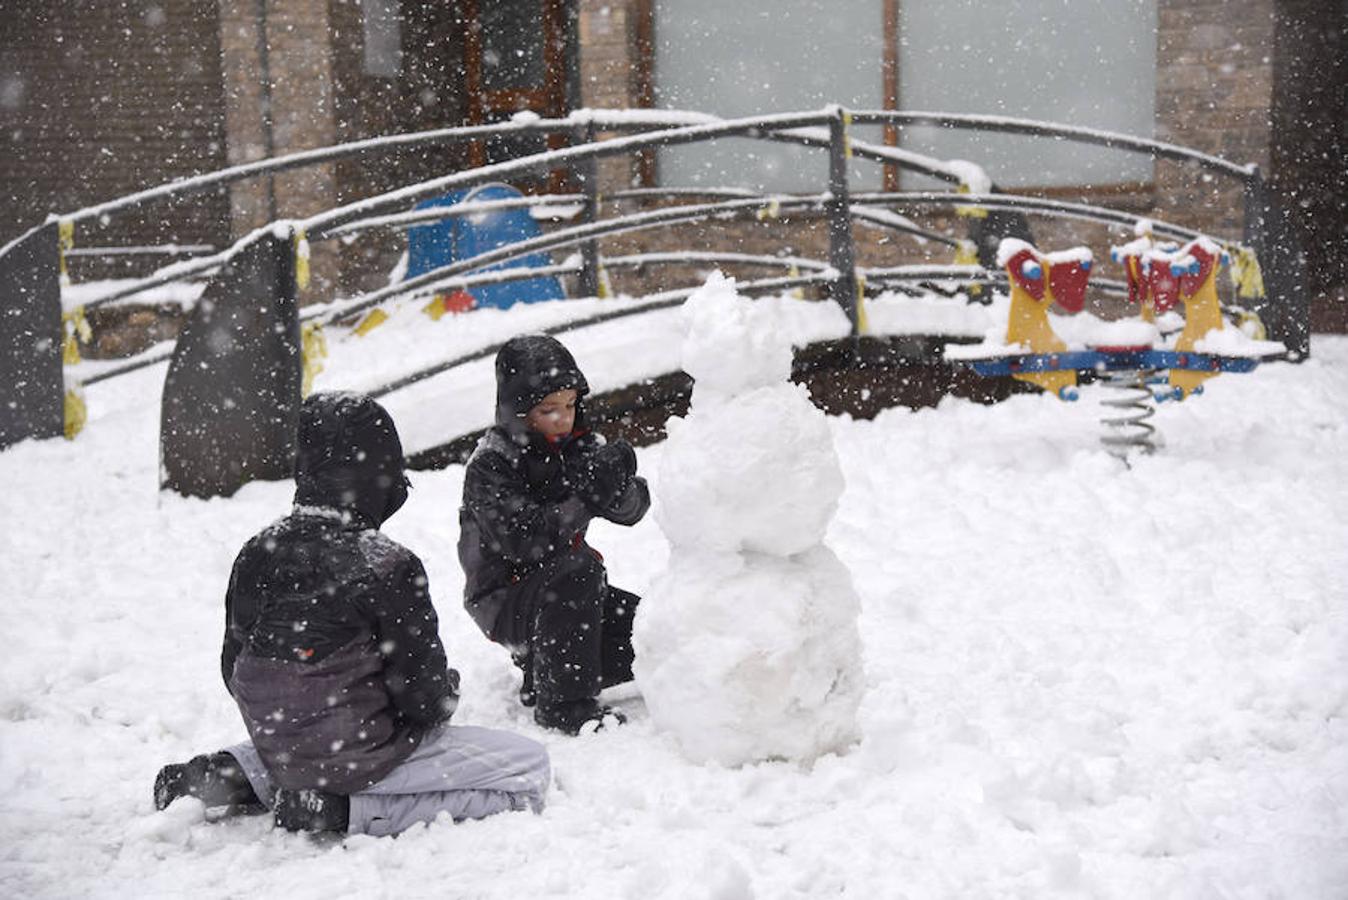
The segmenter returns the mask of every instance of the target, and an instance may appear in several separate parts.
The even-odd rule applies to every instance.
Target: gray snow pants
[[[550,763],[546,749],[536,741],[510,732],[473,726],[443,725],[429,730],[416,750],[382,780],[350,797],[349,834],[394,835],[415,824],[432,820],[445,811],[455,820],[483,818],[499,812],[529,808],[541,812],[550,778]],[[250,741],[223,749],[237,760],[258,797],[270,807],[273,793],[270,776]]]

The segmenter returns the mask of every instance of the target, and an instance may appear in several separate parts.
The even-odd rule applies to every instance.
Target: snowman
[[[656,726],[671,733],[689,759],[731,766],[775,758],[809,763],[824,753],[839,751],[857,738],[856,713],[863,685],[857,624],[859,604],[848,569],[822,542],[845,485],[825,416],[811,403],[804,387],[788,382],[793,354],[781,315],[787,299],[750,301],[736,294],[733,281],[717,273],[684,304],[683,368],[696,380],[688,417],[672,420],[659,465],[657,519],[672,548],[668,568],[655,580],[638,610],[634,629],[635,675]]]

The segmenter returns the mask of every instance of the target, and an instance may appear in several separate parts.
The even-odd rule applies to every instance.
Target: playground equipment
[[[1229,258],[1212,240],[1202,236],[1182,246],[1155,243],[1143,222],[1144,237],[1112,250],[1111,258],[1126,268],[1129,298],[1141,307],[1136,322],[1103,323],[1095,336],[1073,349],[1054,331],[1047,311],[1055,302],[1068,313],[1080,313],[1092,262],[1091,252],[1083,247],[1046,255],[1022,240],[1002,240],[997,261],[1006,270],[1011,289],[1004,341],[947,347],[947,358],[970,366],[981,375],[1008,375],[1070,401],[1079,399],[1078,377],[1096,375],[1114,395],[1100,401],[1111,413],[1100,421],[1106,428],[1100,439],[1109,451],[1124,458],[1130,450],[1153,450],[1155,403],[1183,400],[1203,393],[1203,382],[1223,372],[1250,373],[1261,361],[1285,355],[1285,345],[1252,337],[1226,324],[1216,289],[1216,274]],[[1169,313],[1180,302],[1185,310],[1182,330],[1164,335],[1156,317]]]
[[[1128,225],[1135,217],[1116,209],[1002,194],[990,183],[969,184],[970,167],[855,138],[859,128],[922,125],[1075,141],[1192,164],[1207,176],[1235,177],[1245,187],[1245,218],[1238,259],[1258,257],[1267,291],[1247,299],[1274,336],[1298,359],[1308,351],[1308,313],[1296,249],[1284,216],[1267,195],[1258,169],[1161,142],[1064,125],[1004,118],[879,110],[854,112],[832,107],[818,111],[725,119],[681,112],[584,111],[559,120],[527,116],[511,122],[391,136],[265,160],[183,180],[58,216],[0,249],[0,381],[10,390],[0,408],[0,449],[24,438],[60,435],[67,427],[66,391],[167,361],[161,432],[164,486],[188,493],[227,494],[249,479],[288,468],[293,416],[314,361],[301,358],[324,345],[319,328],[349,321],[393,298],[408,300],[445,296],[483,286],[575,275],[580,297],[598,297],[606,267],[665,265],[680,254],[637,254],[605,261],[598,240],[612,235],[741,215],[770,223],[782,212],[813,214],[827,225],[828,249],[824,259],[757,255],[752,264],[789,269],[785,274],[739,283],[742,294],[818,285],[846,314],[856,347],[864,337],[863,297],[890,289],[963,298],[961,285],[1013,285],[1037,304],[1027,274],[996,271],[995,256],[1002,237],[1030,238],[1029,214]],[[154,203],[307,166],[379,159],[381,152],[527,134],[569,138],[570,146],[408,185],[297,220],[273,221],[225,249],[200,252],[84,303],[86,311],[162,286],[207,278],[206,301],[196,303],[174,351],[157,348],[122,363],[62,371],[63,311],[59,275],[84,223],[103,223]],[[580,207],[574,221],[537,235],[440,261],[396,284],[322,305],[298,306],[311,244],[343,240],[499,208],[563,203]],[[790,142],[822,150],[820,192],[769,197],[737,188],[620,190],[599,200],[597,161],[671,146],[730,137]],[[856,221],[956,250],[956,265],[859,266],[852,230]],[[850,160],[864,159],[933,177],[963,191],[854,193],[849,182]],[[534,172],[570,168],[580,194],[492,200],[466,196],[471,190]],[[614,306],[612,312],[576,318],[556,328],[581,327],[679,302],[692,287]],[[391,392],[495,351],[485,347],[409,371],[393,372],[378,392]],[[906,214],[931,209],[985,211],[965,219],[963,237],[917,223]],[[1046,294],[1070,296],[1081,273],[1055,282],[1055,260],[1048,260]],[[1157,218],[1154,233],[1167,240],[1190,241],[1202,234]],[[237,390],[232,381],[263,370],[282,374],[253,390]],[[452,207],[417,209],[416,203],[458,192],[465,197]],[[1097,279],[1093,287],[1124,292],[1128,284]],[[527,257],[547,264],[494,268]],[[129,248],[80,248],[82,253],[123,252]],[[550,253],[566,251],[566,259],[552,263]]]
[[[513,187],[503,184],[486,184],[464,191],[457,191],[416,204],[416,210],[445,208],[448,212],[461,205],[478,211],[463,212],[450,218],[414,226],[407,231],[408,264],[404,280],[421,276],[447,265],[516,243],[542,237],[542,230],[528,208],[521,205],[492,205],[492,201],[523,201],[523,195]],[[515,281],[482,284],[473,288],[435,295],[427,311],[434,319],[448,312],[461,312],[476,308],[508,308],[514,304],[563,299],[565,295],[557,276],[544,276]],[[545,253],[538,252],[486,267],[481,271],[497,271],[508,268],[546,268],[552,261]]]

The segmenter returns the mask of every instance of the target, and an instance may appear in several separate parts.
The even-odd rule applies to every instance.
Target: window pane
[[[655,90],[657,107],[695,110],[730,117],[764,113],[815,110],[831,102],[855,108],[879,108],[882,104],[881,68],[883,45],[882,4],[876,0],[851,0],[822,4],[817,0],[682,0],[655,3]],[[827,153],[761,141],[725,140],[660,152],[660,180],[666,185],[745,186],[768,190],[821,190],[827,185]],[[878,167],[858,161],[855,172],[871,185],[878,185]]]
[[[978,0],[900,0],[899,57],[900,108],[1001,115],[1053,121],[1153,137],[1157,19],[1156,0],[1003,0],[997,4]],[[946,158],[968,159],[981,164],[999,186],[1080,185],[1151,181],[1153,168],[1149,157],[1066,142],[962,131],[905,128],[901,140],[905,148]]]
[[[542,86],[545,80],[544,32],[541,0],[485,0],[479,4],[481,25],[482,67],[482,85],[485,90],[532,89]]]

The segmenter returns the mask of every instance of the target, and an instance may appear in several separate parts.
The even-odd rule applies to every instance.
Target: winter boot
[[[313,789],[278,789],[275,795],[273,807],[275,825],[291,832],[345,832],[349,825],[350,800],[348,796],[329,793]]]
[[[614,708],[602,705],[592,698],[575,701],[569,701],[553,704],[536,706],[534,713],[535,722],[542,727],[562,732],[571,735],[601,730],[607,726],[618,726],[626,723],[626,716]]]
[[[526,707],[534,707],[537,701],[537,697],[534,687],[533,662],[532,651],[524,650],[512,653],[512,659],[515,665],[521,669],[523,678],[519,694],[521,704]]]
[[[157,810],[163,810],[180,797],[189,796],[200,799],[207,808],[225,807],[238,812],[260,812],[265,809],[235,758],[224,751],[209,755],[199,755],[185,763],[167,765],[160,770],[154,783],[154,805]]]

